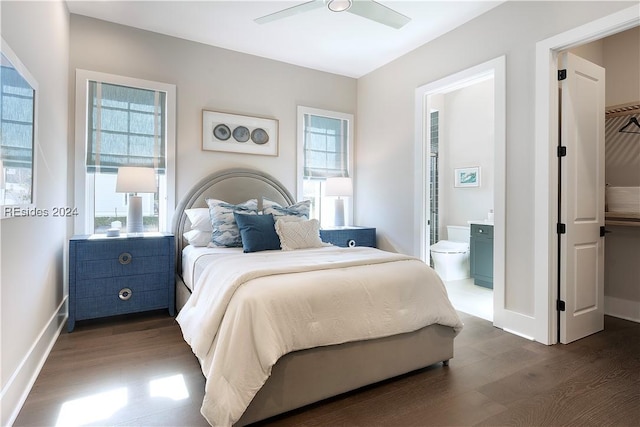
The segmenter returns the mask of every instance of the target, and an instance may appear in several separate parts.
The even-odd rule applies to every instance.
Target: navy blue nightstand
[[[320,231],[320,236],[322,241],[333,244],[337,246],[346,247],[361,246],[376,247],[376,229],[368,227],[347,226],[345,227],[341,227],[322,229]]]
[[[158,309],[167,308],[171,316],[175,316],[175,244],[173,235],[162,233],[146,233],[142,236],[128,237],[106,237],[101,235],[85,236],[74,236],[69,243],[69,316],[67,326],[69,332],[73,331],[76,321]]]

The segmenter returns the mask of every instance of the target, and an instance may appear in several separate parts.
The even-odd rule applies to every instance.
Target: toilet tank
[[[461,242],[470,243],[470,226],[455,226],[451,225],[447,227],[447,240],[457,242]]]

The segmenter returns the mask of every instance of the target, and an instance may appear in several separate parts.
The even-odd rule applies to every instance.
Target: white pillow
[[[189,244],[195,247],[203,247],[207,246],[211,239],[211,231],[191,230],[182,234]]]
[[[297,249],[316,248],[330,245],[323,242],[319,235],[320,224],[316,218],[311,220],[295,221],[277,220],[275,224],[276,233],[278,234],[282,250],[288,251]]]
[[[186,209],[185,213],[188,217],[191,224],[191,229],[196,230],[203,231],[211,233],[213,230],[211,224],[210,216],[208,208],[193,208],[191,209]]]

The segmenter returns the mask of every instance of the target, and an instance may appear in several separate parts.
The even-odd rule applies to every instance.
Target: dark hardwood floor
[[[468,426],[640,426],[640,324],[607,317],[604,331],[568,345],[545,346],[496,329],[487,321],[461,313],[465,326],[455,343],[455,357],[446,368],[440,364],[324,401],[260,423],[264,426]],[[125,426],[208,426],[198,411],[203,397],[204,380],[195,357],[182,338],[178,325],[165,313],[152,313],[104,321],[79,322],[74,333],[61,333],[14,426],[120,425]]]

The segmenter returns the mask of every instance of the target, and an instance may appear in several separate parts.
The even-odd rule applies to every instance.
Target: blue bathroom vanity
[[[493,224],[483,221],[470,221],[470,275],[474,280],[474,284],[487,288],[493,289]]]

